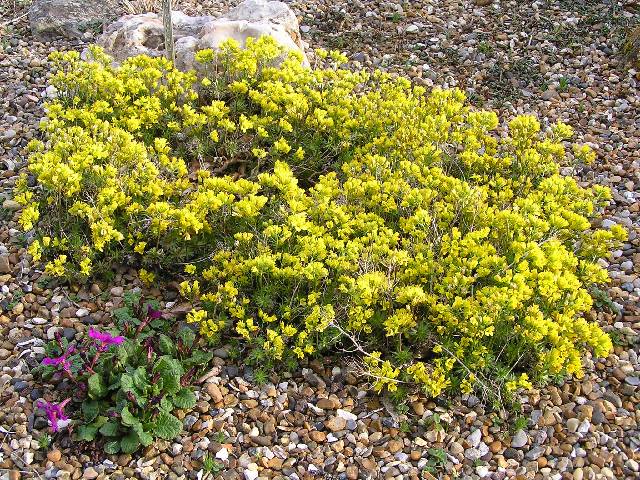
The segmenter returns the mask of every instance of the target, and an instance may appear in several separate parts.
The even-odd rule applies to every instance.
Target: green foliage
[[[427,452],[429,456],[426,466],[425,465],[424,470],[432,474],[434,474],[440,471],[445,467],[447,459],[447,454],[445,450],[440,448],[429,448]]]
[[[528,424],[528,420],[526,417],[522,416],[517,416],[514,420],[513,427],[513,431],[515,432],[519,430],[523,430],[527,428]]]
[[[213,475],[216,475],[222,471],[224,467],[224,465],[216,460],[215,458],[208,454],[203,458],[203,463],[202,467],[204,471]]]
[[[269,381],[269,376],[267,371],[261,368],[259,368],[254,370],[253,374],[253,378],[254,382],[257,386],[262,386],[266,385]]]
[[[38,444],[38,448],[41,450],[46,450],[50,447],[51,441],[51,436],[47,433],[42,433],[38,438],[37,440]]]
[[[188,326],[180,326],[174,319],[168,320],[149,309],[149,304],[142,302],[140,295],[128,292],[125,296],[125,304],[117,317],[128,336],[109,348],[87,339],[76,345],[61,339],[46,346],[48,356],[55,358],[65,355],[70,365],[68,372],[76,384],[87,387],[76,389],[73,398],[80,409],[81,421],[77,431],[77,440],[101,442],[106,453],[132,453],[151,444],[156,438],[172,440],[182,432],[182,423],[175,415],[176,409],[192,410],[196,403],[196,396],[189,386],[193,378],[212,358],[211,353],[198,349],[199,339]],[[37,368],[46,379],[57,371],[56,366],[44,365]]]
[[[220,431],[215,432],[212,437],[215,442],[220,443],[220,444],[227,443],[228,439],[227,435],[224,431],[220,430]]]

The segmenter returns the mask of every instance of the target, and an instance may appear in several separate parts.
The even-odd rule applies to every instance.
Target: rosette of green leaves
[[[87,397],[82,403],[83,424],[78,430],[78,438],[89,442],[103,437],[105,452],[112,454],[120,452],[131,453],[142,447],[148,446],[157,438],[172,440],[182,432],[182,423],[174,414],[176,409],[191,410],[197,401],[193,390],[187,386],[194,371],[200,366],[207,364],[211,358],[211,354],[194,348],[195,334],[185,326],[179,333],[179,338],[176,342],[166,335],[160,334],[158,341],[160,353],[150,353],[144,342],[129,339],[102,358],[87,381]],[[179,349],[189,348],[190,354],[185,356]]]

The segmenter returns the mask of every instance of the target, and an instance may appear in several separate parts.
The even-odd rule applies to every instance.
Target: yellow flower
[[[140,269],[138,273],[140,278],[143,283],[147,285],[151,285],[154,282],[155,278],[155,274],[152,272],[147,271],[147,270],[143,268],[141,269]]]

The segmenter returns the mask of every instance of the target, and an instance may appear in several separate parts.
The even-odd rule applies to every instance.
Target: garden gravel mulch
[[[38,449],[38,441],[48,424],[35,405],[40,398],[50,399],[52,387],[36,385],[30,372],[42,357],[44,343],[58,332],[71,340],[91,326],[110,323],[110,311],[121,303],[124,291],[141,287],[133,272],[120,270],[109,285],[65,286],[46,281],[24,253],[27,239],[16,223],[17,206],[11,199],[11,189],[25,165],[24,145],[37,134],[49,73],[47,54],[58,48],[82,48],[79,42],[36,43],[29,35],[22,2],[1,1],[0,44],[0,479],[35,478],[137,478],[150,479],[207,478],[201,463],[207,454],[221,462],[221,479],[357,479],[478,478],[499,479],[640,479],[640,363],[638,357],[638,333],[640,329],[640,96],[640,74],[624,62],[619,49],[626,29],[640,20],[635,2],[583,0],[525,1],[449,0],[375,1],[353,0],[294,0],[289,3],[299,16],[303,38],[311,49],[318,47],[339,49],[366,68],[379,68],[409,76],[418,84],[462,87],[474,105],[499,110],[503,119],[518,113],[536,113],[545,124],[559,119],[576,127],[577,140],[591,144],[599,155],[596,163],[586,169],[562,171],[586,184],[608,185],[615,196],[603,219],[604,226],[620,223],[629,230],[629,239],[607,264],[613,281],[592,315],[614,338],[615,350],[607,359],[589,360],[585,377],[550,386],[522,398],[521,408],[509,414],[494,414],[472,395],[436,402],[416,395],[408,397],[407,409],[395,409],[388,400],[373,393],[351,364],[329,361],[308,364],[293,374],[282,373],[263,386],[254,384],[251,370],[231,360],[224,348],[216,350],[215,365],[198,386],[198,403],[194,411],[183,415],[184,435],[175,442],[158,442],[139,455],[108,456],[71,444],[67,434],[56,435],[50,449]],[[233,1],[181,1],[186,13],[218,13],[237,3]],[[146,292],[166,301],[175,297],[175,291]]]

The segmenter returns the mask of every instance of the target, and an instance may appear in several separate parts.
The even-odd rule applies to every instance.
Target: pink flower
[[[57,404],[44,401],[38,401],[38,407],[43,409],[48,417],[49,423],[53,432],[59,432],[58,420],[68,420],[68,418],[65,414],[63,410],[66,405],[70,400],[69,397],[63,401]]]
[[[70,346],[64,354],[58,357],[45,357],[42,361],[42,365],[49,365],[56,366],[61,365],[65,371],[70,372],[71,362],[66,358],[75,351],[74,346]]]
[[[107,332],[100,332],[91,328],[89,331],[89,337],[101,343],[100,350],[104,351],[111,345],[121,345],[124,341],[124,336],[113,336]]]

